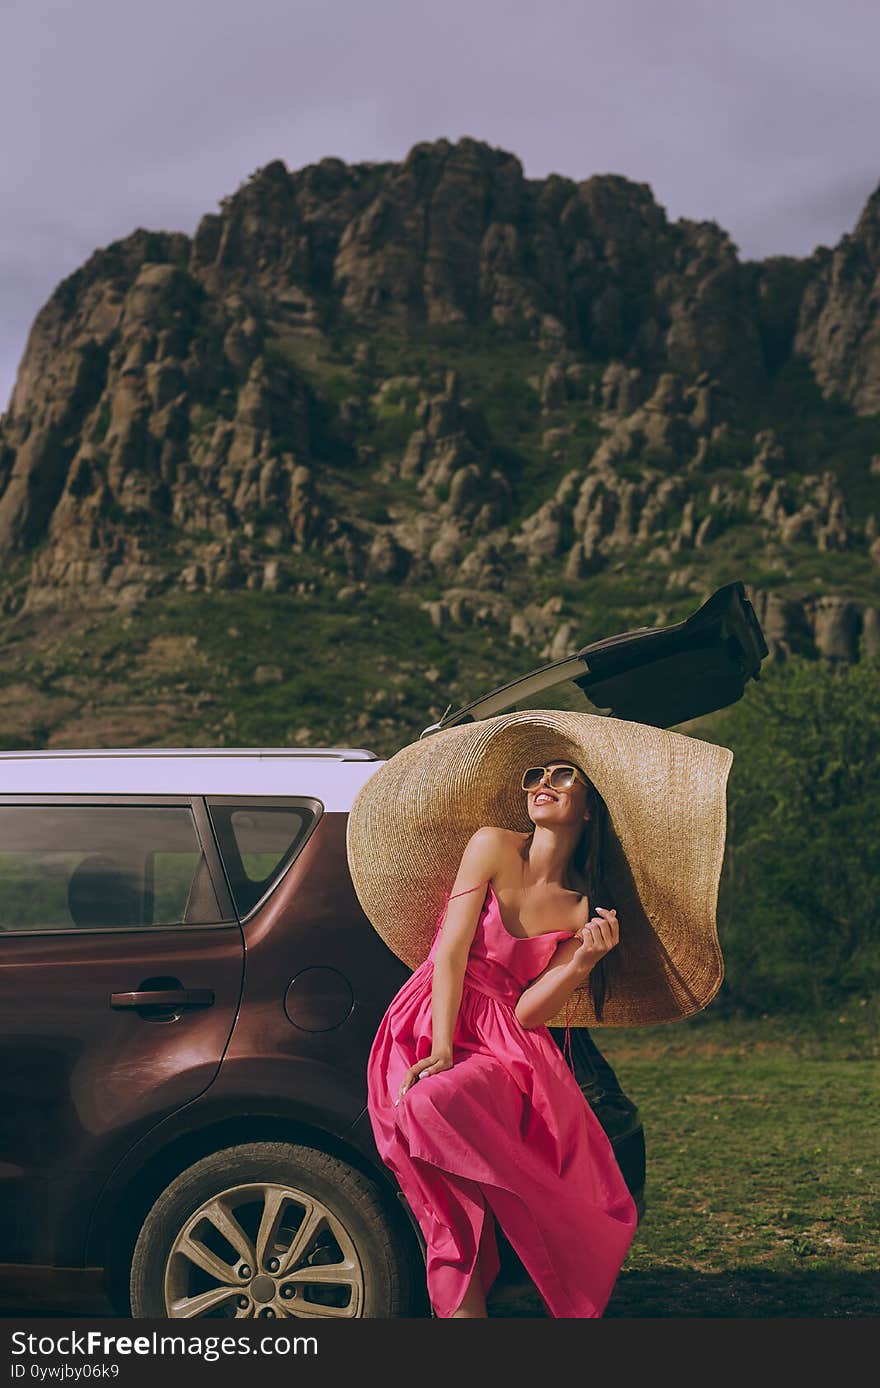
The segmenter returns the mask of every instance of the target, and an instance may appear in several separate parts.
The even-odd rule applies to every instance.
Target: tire
[[[132,1318],[240,1318],[263,1317],[396,1318],[415,1314],[413,1252],[405,1243],[376,1186],[358,1170],[334,1156],[306,1146],[275,1140],[235,1145],[206,1156],[177,1176],[157,1198],[144,1220],[133,1250],[129,1282]]]

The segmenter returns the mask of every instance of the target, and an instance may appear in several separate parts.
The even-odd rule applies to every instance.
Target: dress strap
[[[445,894],[442,908],[438,916],[436,929],[439,930],[448,905],[449,900],[474,891],[481,887],[485,890],[489,885],[492,879],[487,879],[487,881],[464,891],[451,895],[451,889],[447,890]]]
[[[571,1045],[571,1038],[570,1034],[571,1028],[568,1020],[571,997],[570,995],[566,1002],[564,1016],[564,1024],[565,1032],[563,1046],[563,1053],[569,1067],[573,1073],[574,1067]]]
[[[487,879],[487,881],[483,883],[477,884],[477,886],[467,889],[465,891],[455,894],[451,899],[455,899],[455,897],[477,890],[481,886],[484,888],[488,886],[491,879]],[[448,891],[446,895],[447,900],[451,898]]]

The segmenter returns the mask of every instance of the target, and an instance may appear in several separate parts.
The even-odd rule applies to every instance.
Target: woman
[[[546,1026],[593,973],[619,941],[616,911],[589,899],[600,876],[602,798],[580,767],[558,760],[521,775],[533,832],[523,834],[497,827],[479,827],[467,843],[429,955],[394,997],[378,1029],[367,1065],[368,1107],[378,1151],[395,1175],[426,1237],[428,1294],[437,1317],[486,1318],[486,1296],[499,1270],[495,1216],[532,1279],[551,1317],[601,1317],[637,1225],[637,1211],[607,1138]]]

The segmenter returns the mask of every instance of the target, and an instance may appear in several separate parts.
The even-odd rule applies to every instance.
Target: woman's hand
[[[438,1050],[434,1049],[430,1055],[417,1062],[408,1069],[400,1086],[395,1101],[395,1107],[409,1088],[421,1075],[438,1073],[453,1067],[453,1059],[451,1051]]]
[[[618,944],[619,932],[616,910],[607,908],[595,907],[596,914],[577,932],[573,938],[580,936],[581,943],[571,959],[570,968],[579,977],[587,977],[597,962]]]

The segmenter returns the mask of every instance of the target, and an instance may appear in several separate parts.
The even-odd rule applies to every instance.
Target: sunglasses
[[[570,791],[578,780],[588,785],[586,777],[575,767],[571,765],[555,765],[552,770],[542,766],[531,767],[524,771],[521,783],[522,789],[530,792],[542,784],[546,773],[550,788],[556,791]]]

